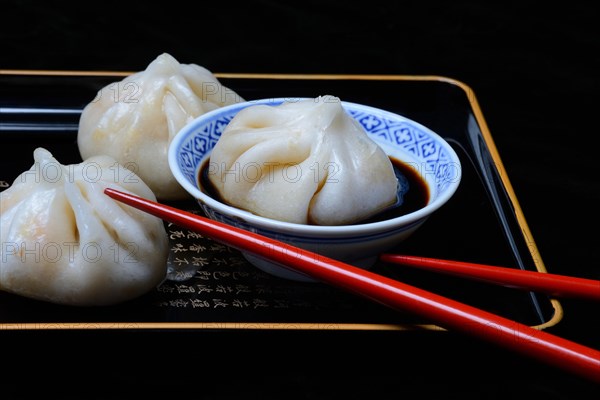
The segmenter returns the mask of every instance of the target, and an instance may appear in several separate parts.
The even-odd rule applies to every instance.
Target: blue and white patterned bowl
[[[425,126],[397,114],[369,106],[342,101],[343,108],[363,126],[370,137],[380,145],[387,154],[416,168],[427,184],[430,194],[428,204],[419,210],[391,219],[372,223],[338,226],[319,226],[283,222],[259,216],[222,203],[204,193],[199,186],[199,170],[215,145],[224,129],[231,120],[241,109],[258,104],[278,105],[285,101],[292,101],[300,99],[275,98],[249,101],[235,104],[212,111],[200,116],[188,124],[175,136],[170,145],[168,156],[169,166],[177,181],[196,199],[209,218],[236,226],[254,232],[366,269],[374,264],[379,254],[389,250],[408,237],[425,222],[428,217],[448,201],[458,188],[461,177],[461,168],[459,158],[449,143]],[[313,281],[312,278],[248,254],[243,255],[254,265],[262,270],[278,277],[303,281]]]

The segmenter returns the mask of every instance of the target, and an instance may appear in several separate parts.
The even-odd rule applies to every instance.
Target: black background
[[[195,63],[217,72],[442,75],[462,81],[473,88],[548,272],[600,280],[600,258],[598,254],[598,151],[593,139],[600,132],[597,126],[600,59],[600,37],[591,3],[571,1],[556,7],[542,2],[409,1],[391,2],[376,0],[361,2],[306,1],[283,4],[272,0],[237,3],[174,2],[144,3],[110,1],[63,4],[10,0],[2,3],[0,68],[9,69],[138,71],[144,69],[157,55],[165,51],[184,63]],[[481,399],[532,395],[549,399],[577,399],[594,387],[586,380],[479,342],[453,335],[388,336],[374,341],[367,334],[300,332],[231,334],[201,337],[181,332],[166,336],[123,335],[118,341],[88,332],[47,332],[43,341],[33,333],[0,332],[2,370],[10,370],[0,389],[14,399],[37,391],[69,398],[127,398],[134,395],[178,395],[194,398],[377,398],[424,395]],[[564,299],[564,319],[549,332],[600,349],[599,304]],[[73,385],[83,383],[84,393]]]

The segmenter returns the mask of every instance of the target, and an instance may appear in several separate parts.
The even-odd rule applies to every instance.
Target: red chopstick
[[[380,261],[414,267],[469,278],[481,280],[492,283],[516,288],[543,292],[555,296],[577,298],[600,301],[600,281],[554,274],[520,270],[503,267],[484,265],[480,264],[415,256],[391,254],[381,254]]]
[[[360,295],[395,309],[417,314],[444,328],[480,338],[521,353],[596,382],[600,382],[600,351],[582,345],[505,318],[405,284],[371,272],[269,238],[175,208],[112,189],[104,189],[108,196],[182,227],[198,232],[237,249],[251,252],[324,282]]]

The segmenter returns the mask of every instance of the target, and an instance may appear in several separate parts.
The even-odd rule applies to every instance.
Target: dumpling
[[[147,66],[146,70],[130,75],[119,82],[108,85],[98,92],[97,98],[83,109],[80,119],[77,141],[80,154],[83,159],[97,155],[109,155],[125,167],[130,169],[142,178],[154,193],[158,199],[167,200],[183,199],[189,196],[172,175],[168,165],[168,146],[177,132],[193,119],[209,111],[244,100],[239,95],[222,85],[212,73],[203,67],[193,64],[181,64],[169,54],[163,53]]]
[[[165,279],[169,251],[168,236],[162,220],[116,201],[103,193],[104,189],[108,187],[127,192],[155,201],[155,196],[146,184],[136,175],[107,156],[92,157],[80,164],[62,165],[46,149],[38,148],[34,152],[34,165],[15,179],[12,185],[0,194],[0,230],[2,241],[0,252],[0,290],[52,303],[80,306],[95,306],[115,304],[138,297],[160,284]]]
[[[262,216],[288,222],[303,224],[332,225],[352,224],[364,219],[395,203],[398,190],[398,182],[390,159],[379,145],[370,138],[361,125],[345,111],[339,98],[331,96],[323,96],[319,98],[285,102],[278,106],[252,105],[241,110],[227,126],[210,154],[209,180],[226,203]]]

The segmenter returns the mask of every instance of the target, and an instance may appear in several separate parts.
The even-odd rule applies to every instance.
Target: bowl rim
[[[172,139],[168,149],[168,165],[177,182],[191,195],[198,201],[215,210],[227,216],[241,220],[251,225],[282,233],[289,233],[295,236],[310,235],[335,236],[340,234],[351,235],[361,235],[396,230],[400,227],[410,226],[428,217],[448,201],[454,194],[458,188],[462,179],[462,169],[460,159],[448,141],[429,128],[411,119],[396,113],[372,106],[346,101],[341,101],[342,106],[363,110],[377,115],[407,122],[424,131],[439,141],[447,152],[452,162],[457,166],[455,179],[451,180],[445,190],[423,207],[410,213],[399,216],[388,220],[366,223],[331,226],[301,224],[281,221],[261,216],[242,209],[231,206],[216,200],[206,194],[186,178],[179,167],[177,156],[182,143],[197,131],[199,124],[206,120],[210,120],[221,114],[229,114],[237,109],[236,113],[245,108],[255,105],[277,105],[292,99],[297,101],[315,98],[305,97],[272,97],[241,102],[222,107],[200,115],[185,125]],[[204,154],[198,165],[200,167],[210,155],[212,148]]]

